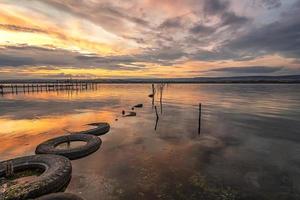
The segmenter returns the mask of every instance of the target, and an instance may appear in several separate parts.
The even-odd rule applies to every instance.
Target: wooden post
[[[163,97],[164,84],[163,82],[160,86],[160,101],[161,115],[163,111],[162,98],[163,98],[162,95]]]
[[[201,121],[202,109],[202,105],[200,102],[199,107],[199,113],[198,126],[198,133],[200,136],[201,130]]]
[[[155,95],[155,88],[153,83],[152,86],[152,94]]]

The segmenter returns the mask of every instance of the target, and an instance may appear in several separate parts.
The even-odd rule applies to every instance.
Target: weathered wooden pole
[[[155,95],[155,88],[153,83],[152,86],[152,94]]]
[[[198,126],[198,133],[200,136],[201,130],[201,121],[202,109],[202,105],[200,102],[199,107],[199,113]]]

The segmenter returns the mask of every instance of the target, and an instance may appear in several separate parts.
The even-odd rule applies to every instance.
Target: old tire
[[[34,200],[83,200],[82,198],[76,195],[68,193],[54,193],[52,194],[46,195],[38,198]]]
[[[82,134],[74,134],[70,135],[62,136],[48,140],[37,146],[36,150],[36,154],[52,154],[61,155],[66,157],[72,160],[84,157],[96,151],[100,148],[102,142],[101,139],[96,136],[92,135]],[[74,148],[66,149],[59,149],[55,148],[60,144],[68,142],[68,141],[72,142],[77,141],[82,141],[87,143],[85,145]]]
[[[86,124],[92,126],[96,126],[96,128],[91,129],[79,132],[76,134],[87,134],[91,135],[100,136],[106,134],[110,129],[110,125],[108,123],[104,122],[99,122],[101,123],[96,123]]]
[[[21,172],[25,170],[34,170],[38,169],[44,171],[41,175],[37,177],[22,183],[17,183],[7,187],[4,192],[0,194],[0,199],[7,200],[20,200],[38,197],[42,195],[54,192],[58,192],[68,185],[70,178],[71,178],[72,168],[70,160],[64,157],[55,155],[36,155],[32,156],[21,157],[0,163],[0,178],[5,176],[6,162],[10,162],[14,168],[14,172]]]

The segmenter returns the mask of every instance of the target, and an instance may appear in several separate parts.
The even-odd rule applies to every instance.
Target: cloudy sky
[[[216,76],[280,75],[289,75],[300,74],[300,0],[112,0],[0,0],[0,79],[21,78],[128,78],[136,77],[145,78],[157,77],[162,78],[181,77]]]

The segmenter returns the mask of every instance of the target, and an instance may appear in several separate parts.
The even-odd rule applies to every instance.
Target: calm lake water
[[[110,85],[98,85],[98,90],[71,92],[64,91],[52,92],[6,94],[0,98],[0,160],[34,154],[35,147],[41,142],[54,137],[68,134],[68,132],[89,129],[85,124],[103,121],[111,124],[111,131],[102,137],[102,147],[95,153],[89,156],[72,162],[73,166],[72,180],[65,191],[77,194],[88,200],[101,199],[202,199],[263,199],[300,199],[300,128],[300,85],[237,85],[205,84],[201,85],[179,84],[158,85],[154,103],[157,108],[159,119],[156,125],[156,115],[152,100],[148,95],[152,92],[151,85],[146,84]],[[137,117],[122,117],[122,110],[130,111],[132,106],[143,102],[144,107],[135,109]],[[201,135],[198,134],[199,103],[202,103]],[[160,102],[161,88],[162,97]]]

